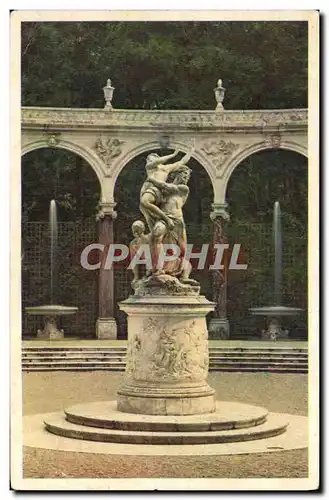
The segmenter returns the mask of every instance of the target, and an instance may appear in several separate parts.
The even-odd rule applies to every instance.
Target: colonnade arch
[[[22,242],[22,282],[23,332],[25,336],[35,335],[42,322],[38,317],[24,314],[24,307],[48,304],[50,299],[50,244],[49,211],[50,200],[55,199],[57,203],[58,241],[58,252],[55,260],[57,281],[57,292],[53,297],[55,303],[77,306],[80,310],[76,316],[61,318],[61,325],[68,336],[88,336],[95,330],[95,322],[98,316],[98,276],[83,268],[80,263],[80,254],[86,246],[98,240],[98,231],[95,215],[100,197],[100,182],[95,172],[84,158],[65,148],[50,148],[48,144],[40,143],[37,148],[25,148],[21,161],[22,197],[22,222],[21,226]]]
[[[100,186],[101,194],[103,187],[103,176],[104,178],[102,167],[99,160],[94,155],[92,151],[90,151],[86,148],[84,148],[74,142],[65,139],[57,140],[56,136],[52,136],[51,139],[46,137],[37,139],[27,143],[22,146],[21,155],[23,157],[27,154],[33,151],[46,148],[53,148],[61,149],[74,154],[84,159],[90,166],[97,176]]]
[[[249,308],[273,304],[274,268],[273,221],[274,201],[280,201],[283,245],[283,305],[299,307],[303,309],[300,315],[285,322],[293,338],[307,338],[307,223],[308,204],[307,200],[308,184],[308,161],[306,152],[282,147],[275,150],[266,148],[249,155],[237,165],[227,184],[226,197],[231,218],[226,228],[228,239],[242,245],[243,262],[249,264],[246,271],[230,271],[228,276],[227,303],[227,313],[232,327],[231,334],[236,338],[256,338],[265,326],[264,318],[254,317],[249,313]]]

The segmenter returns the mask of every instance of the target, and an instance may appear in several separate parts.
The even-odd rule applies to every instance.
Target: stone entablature
[[[216,128],[223,130],[246,128],[258,129],[263,128],[279,127],[285,129],[307,128],[308,116],[307,109],[265,110],[226,110],[220,113],[212,110],[132,110],[118,109],[114,110],[69,108],[22,107],[21,112],[22,128],[44,127],[45,126],[58,127],[62,130],[77,127],[93,128],[97,127],[106,128],[118,127],[131,128],[157,128],[161,131],[163,127],[185,129],[189,130],[195,127],[203,129]]]

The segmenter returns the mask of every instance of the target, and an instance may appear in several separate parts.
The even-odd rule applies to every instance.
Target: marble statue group
[[[180,159],[172,163],[167,163],[179,155],[179,150],[175,150],[174,153],[164,156],[160,156],[156,153],[148,154],[146,161],[146,178],[140,192],[140,211],[144,216],[150,233],[145,234],[145,223],[140,220],[133,222],[132,229],[134,240],[129,244],[132,258],[141,246],[149,245],[152,265],[146,272],[144,283],[147,283],[147,278],[155,279],[160,282],[164,282],[172,277],[177,278],[181,284],[198,286],[197,282],[189,278],[191,270],[191,264],[184,258],[187,241],[186,229],[182,210],[189,194],[188,182],[191,174],[191,169],[186,165],[194,151],[192,149]],[[163,259],[164,251],[162,250],[164,246],[174,246],[179,249],[179,255],[174,259],[167,261]],[[133,267],[133,287],[135,288],[142,277],[138,265]]]

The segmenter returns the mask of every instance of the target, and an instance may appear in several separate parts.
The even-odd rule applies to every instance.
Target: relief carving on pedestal
[[[239,146],[239,144],[228,141],[221,140],[219,141],[207,141],[202,145],[201,150],[208,156],[209,156],[216,169],[217,176],[221,176],[220,175],[222,167],[225,163],[232,155],[236,151]]]
[[[207,330],[199,326],[195,320],[180,328],[168,328],[164,320],[156,320],[152,318],[147,318],[142,325],[142,332],[133,336],[129,341],[128,345],[126,361],[126,374],[136,379],[154,379],[158,378],[165,379],[174,379],[179,380],[184,379],[191,380],[203,378],[207,377],[208,367],[208,353]],[[158,337],[155,345],[151,340]],[[148,337],[151,342],[147,342]],[[141,337],[144,339],[142,343]]]
[[[128,344],[126,358],[126,373],[129,375],[133,375],[135,372],[138,365],[138,362],[139,354],[141,350],[141,340],[138,335],[135,335],[129,342]]]
[[[166,379],[196,379],[207,376],[208,366],[207,331],[201,331],[193,320],[189,325],[184,327],[170,330],[166,328],[165,324],[161,325],[161,330],[155,351],[152,358],[153,364],[152,370],[155,377],[160,377]]]
[[[96,142],[94,148],[99,158],[108,166],[110,166],[114,159],[122,153],[121,145],[125,142],[115,138],[109,138],[104,145],[102,138],[98,138]]]

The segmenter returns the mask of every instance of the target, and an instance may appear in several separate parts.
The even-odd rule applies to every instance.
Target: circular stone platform
[[[298,449],[305,449],[308,445],[308,419],[304,416],[285,414],[268,414],[276,418],[280,418],[289,424],[285,432],[276,436],[256,440],[235,442],[208,444],[180,445],[130,444],[72,439],[47,432],[43,421],[52,419],[56,414],[42,414],[30,415],[23,418],[23,446],[42,449],[98,454],[140,456],[215,456],[277,452]]]
[[[134,431],[169,432],[198,432],[215,431],[235,429],[252,427],[261,424],[265,422],[268,414],[267,410],[263,408],[234,402],[227,402],[223,401],[216,404],[216,412],[205,414],[180,416],[148,415],[129,413],[118,411],[116,401],[110,401],[108,402],[97,402],[93,403],[76,405],[65,410],[65,415],[67,420],[72,423],[101,428]]]
[[[58,435],[75,439],[116,443],[149,444],[163,445],[224,443],[254,440],[267,438],[284,433],[288,425],[288,421],[279,415],[269,414],[265,408],[239,403],[217,402],[216,412],[190,416],[159,416],[124,413],[116,410],[116,401],[91,403],[72,407],[65,410],[65,415],[61,413],[53,414],[44,420],[45,427],[50,432]]]

